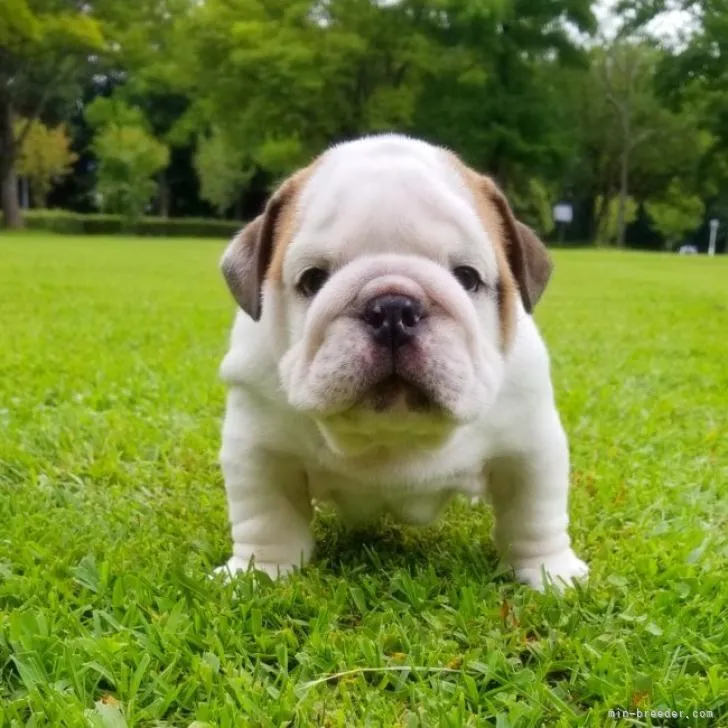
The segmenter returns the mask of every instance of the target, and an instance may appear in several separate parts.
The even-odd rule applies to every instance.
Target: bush
[[[59,210],[26,210],[23,214],[26,228],[30,230],[42,230],[62,234],[85,235],[101,235],[132,234],[140,236],[229,238],[243,227],[243,222],[231,220],[180,218],[143,217],[130,227],[120,215],[104,214],[82,214]]]
[[[546,185],[541,181],[535,178],[530,178],[523,192],[524,185],[505,190],[517,217],[523,222],[531,227],[542,236],[548,236],[555,228],[552,209],[552,196]]]
[[[654,227],[663,238],[666,250],[672,250],[676,248],[688,233],[697,230],[703,218],[705,208],[703,202],[699,196],[689,194],[679,179],[675,178],[664,195],[659,199],[647,202],[645,206]]]
[[[596,243],[599,245],[610,245],[616,240],[618,232],[619,197],[615,196],[608,200],[606,208],[600,221],[596,236]],[[638,204],[633,198],[628,196],[625,201],[624,216],[624,226],[629,225],[637,220]],[[595,200],[595,212],[603,208],[603,196],[598,196]]]
[[[167,166],[169,159],[169,149],[149,134],[142,126],[113,123],[103,125],[94,138],[92,148],[98,161],[96,173],[97,182],[96,191],[98,201],[105,212],[119,213],[126,218],[129,225],[136,224],[159,186],[153,177]]]

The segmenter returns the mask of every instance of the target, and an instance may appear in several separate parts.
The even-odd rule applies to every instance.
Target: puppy
[[[488,499],[495,512],[494,543],[519,580],[541,590],[546,582],[562,587],[587,574],[587,566],[572,552],[568,530],[569,446],[554,402],[548,354],[531,314],[551,275],[547,250],[530,229],[515,219],[504,195],[490,179],[471,170],[453,153],[415,139],[389,134],[371,136],[335,146],[280,185],[263,212],[232,240],[222,258],[221,269],[239,308],[220,374],[229,388],[220,454],[232,527],[233,555],[222,569],[229,574],[254,567],[276,577],[306,563],[312,553],[312,500],[332,502],[347,523],[367,521],[387,512],[407,524],[427,524],[436,519],[456,493]]]

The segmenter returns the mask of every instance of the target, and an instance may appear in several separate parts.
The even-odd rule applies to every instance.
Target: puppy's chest
[[[471,496],[481,494],[484,486],[483,476],[475,472],[464,472],[434,480],[415,482],[394,478],[380,482],[362,482],[337,474],[325,472],[318,472],[309,474],[309,494],[318,501],[332,503],[345,521],[349,523],[365,523],[386,514],[403,523],[422,525],[435,521],[456,494],[463,493]]]

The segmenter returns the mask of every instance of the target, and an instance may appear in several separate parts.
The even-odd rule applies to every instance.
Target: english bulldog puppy
[[[305,564],[312,554],[312,500],[332,503],[348,523],[366,522],[386,512],[405,523],[426,524],[437,518],[456,493],[485,498],[494,508],[496,549],[521,581],[542,590],[546,582],[562,588],[589,571],[572,549],[568,532],[569,453],[567,440],[555,405],[547,350],[531,314],[550,277],[551,264],[545,247],[528,227],[516,220],[506,198],[492,180],[470,169],[452,152],[405,136],[386,133],[336,145],[285,181],[270,198],[264,211],[233,239],[222,256],[221,269],[239,308],[220,372],[228,390],[220,456],[225,481],[233,543],[232,556],[221,569],[228,575],[254,567],[275,578]]]

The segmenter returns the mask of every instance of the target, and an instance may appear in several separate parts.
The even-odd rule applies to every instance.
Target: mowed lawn
[[[573,452],[572,531],[577,551],[592,566],[589,585],[564,596],[536,594],[512,582],[498,566],[489,538],[489,509],[455,504],[442,524],[421,530],[382,524],[361,535],[347,534],[330,513],[318,518],[316,561],[301,574],[279,584],[252,575],[227,586],[206,576],[228,556],[230,546],[222,479],[216,462],[225,395],[216,373],[226,345],[234,305],[216,268],[225,241],[0,236],[0,726],[485,726],[611,726],[608,710],[632,710],[618,725],[728,726],[728,259],[593,251],[555,252],[555,276],[536,315],[549,345],[558,400]],[[639,718],[636,710],[682,711],[683,718]]]

